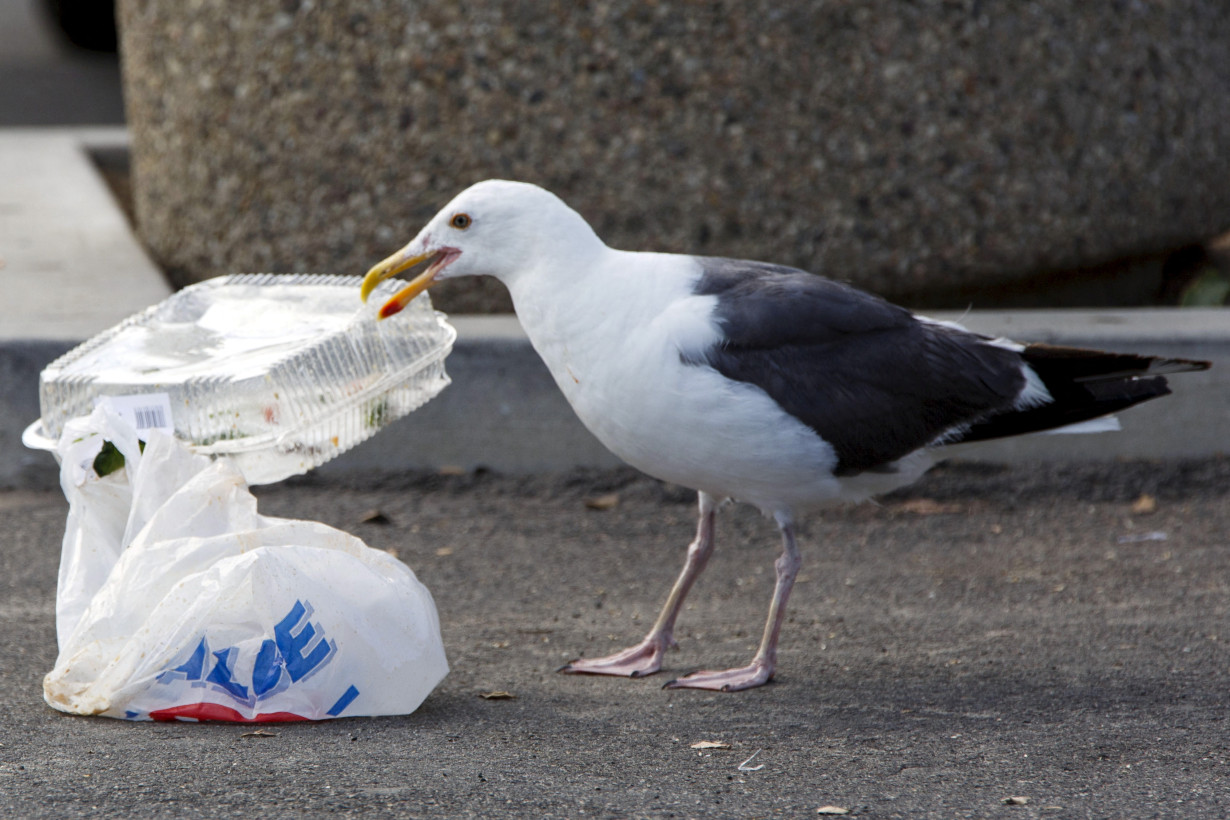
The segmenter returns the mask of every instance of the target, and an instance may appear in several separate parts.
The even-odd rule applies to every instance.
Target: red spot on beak
[[[403,310],[404,306],[394,301],[390,301],[381,308],[379,312],[379,318],[384,319],[396,314]]]

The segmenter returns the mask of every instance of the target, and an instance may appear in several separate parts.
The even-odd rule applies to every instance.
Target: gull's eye
[[[472,223],[471,217],[465,213],[457,213],[451,218],[450,223],[451,226],[456,229],[463,230],[467,229]]]

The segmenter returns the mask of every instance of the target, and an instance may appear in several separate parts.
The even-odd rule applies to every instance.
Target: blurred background
[[[0,126],[108,125],[123,124],[124,116],[115,23],[115,10],[113,0],[0,0]]]

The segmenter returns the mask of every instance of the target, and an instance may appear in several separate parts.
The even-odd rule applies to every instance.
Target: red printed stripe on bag
[[[150,712],[149,717],[156,721],[193,720],[198,721],[214,721],[244,723],[290,722],[307,720],[309,719],[293,713],[285,712],[261,713],[248,719],[235,709],[212,703],[197,703],[177,706]]]

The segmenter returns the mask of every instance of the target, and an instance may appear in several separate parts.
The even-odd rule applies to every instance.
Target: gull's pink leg
[[[720,671],[699,671],[667,683],[664,688],[689,688],[724,691],[734,691],[756,687],[768,682],[774,675],[778,637],[784,618],[786,603],[801,564],[801,558],[795,541],[791,517],[784,512],[776,515],[782,533],[783,552],[775,564],[776,583],[761,644],[758,651],[747,667]]]
[[[648,634],[639,644],[607,657],[575,660],[561,668],[559,672],[641,677],[660,671],[662,657],[666,650],[676,646],[673,636],[674,625],[685,598],[696,579],[704,569],[713,550],[715,517],[717,504],[713,497],[701,491],[699,495],[699,519],[696,536],[689,546],[684,566],[670,593],[660,614]]]

